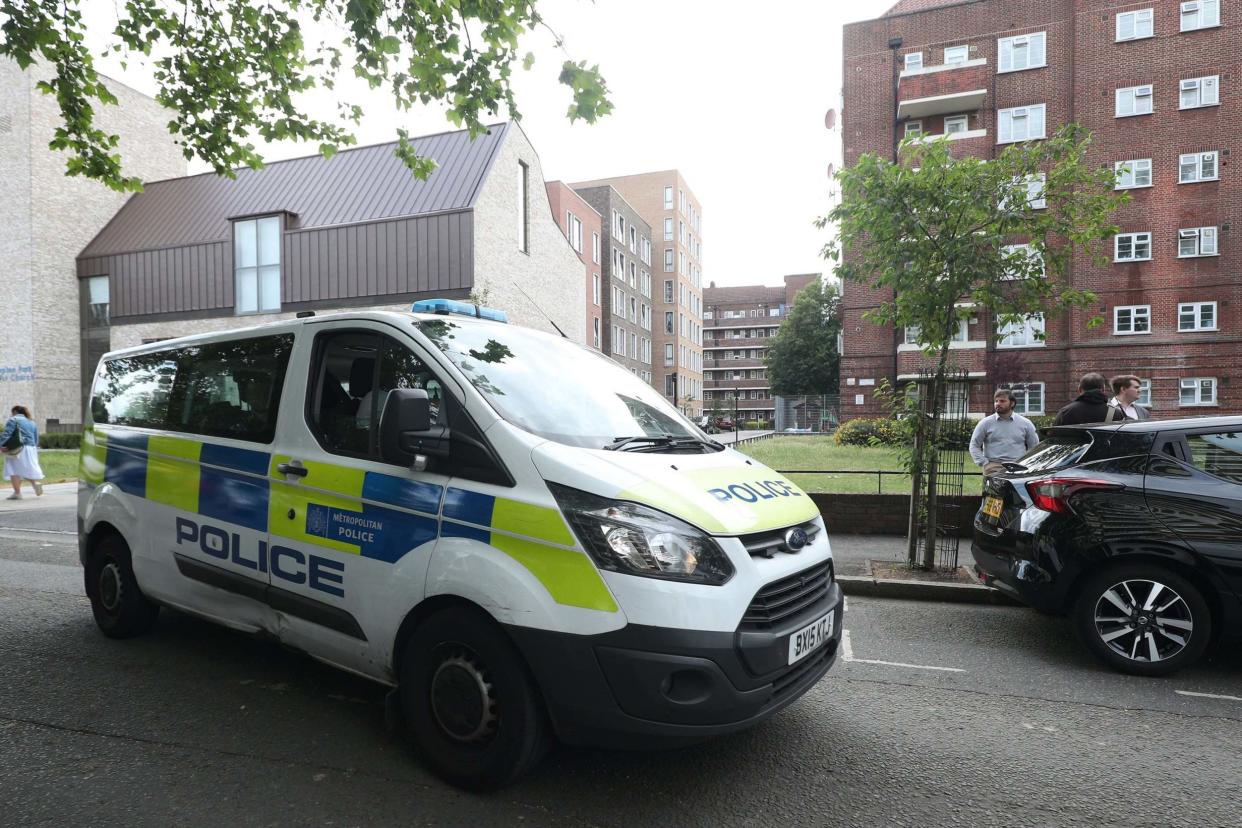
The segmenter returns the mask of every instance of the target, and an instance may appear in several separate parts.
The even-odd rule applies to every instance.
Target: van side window
[[[379,425],[390,390],[400,388],[426,389],[432,401],[433,422],[440,422],[443,418],[440,383],[421,360],[399,343],[379,334],[368,332],[323,333],[317,349],[318,358],[312,368],[313,391],[310,397],[309,411],[312,427],[322,446],[329,452],[378,460]]]
[[[1234,483],[1242,484],[1242,432],[1215,433],[1187,435],[1191,464],[1203,471]]]
[[[178,371],[177,363],[172,353],[164,352],[112,359],[103,364],[95,381],[91,405],[92,419],[97,424],[123,425],[150,428],[163,428],[168,411],[169,399]]]
[[[189,346],[176,351],[178,375],[167,424],[169,430],[270,444],[275,434],[280,399],[293,341],[292,334]]]

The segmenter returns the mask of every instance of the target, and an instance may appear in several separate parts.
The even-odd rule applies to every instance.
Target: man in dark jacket
[[[1102,374],[1093,372],[1083,376],[1079,385],[1080,394],[1075,400],[1061,409],[1055,418],[1054,425],[1065,425],[1125,420],[1124,414],[1108,405],[1109,398],[1104,391],[1106,382]]]

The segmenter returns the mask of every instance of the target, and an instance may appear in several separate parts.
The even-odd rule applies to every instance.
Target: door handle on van
[[[286,475],[292,475],[300,477],[305,477],[309,471],[306,467],[289,463],[281,463],[277,465],[277,472]]]

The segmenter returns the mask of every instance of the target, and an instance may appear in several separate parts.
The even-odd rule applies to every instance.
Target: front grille
[[[802,528],[806,533],[808,546],[813,541],[819,532],[819,527],[815,521],[810,521],[795,527],[789,527],[741,536],[739,538],[751,556],[769,558],[774,557],[777,552],[795,554],[802,549],[791,549],[786,546],[785,538],[788,531],[794,528]]]
[[[768,630],[819,601],[827,595],[833,581],[833,563],[829,560],[815,566],[765,586],[756,595],[745,612],[739,628],[745,630]]]

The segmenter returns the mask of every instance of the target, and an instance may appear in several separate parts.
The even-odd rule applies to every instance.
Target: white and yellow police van
[[[641,747],[684,744],[751,726],[796,700],[823,676],[837,657],[842,605],[824,524],[811,498],[782,476],[705,436],[650,386],[599,353],[562,338],[488,319],[501,313],[436,299],[411,312],[360,312],[301,318],[243,330],[159,342],[105,355],[95,376],[82,450],[79,531],[86,590],[102,632],[118,639],[147,631],[163,605],[245,632],[267,635],[337,667],[397,688],[392,698],[425,761],[444,778],[468,788],[494,788],[514,779],[539,759],[552,734],[574,744]]]

